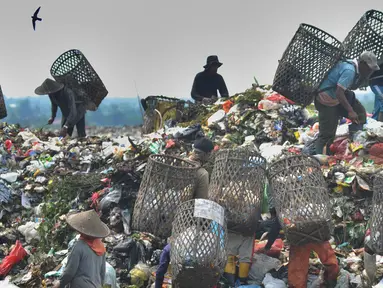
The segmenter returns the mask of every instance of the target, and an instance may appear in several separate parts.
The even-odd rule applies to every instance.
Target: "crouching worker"
[[[307,285],[310,255],[312,251],[316,252],[321,262],[325,268],[324,279],[326,283],[326,288],[332,288],[336,286],[338,276],[340,271],[337,259],[333,250],[329,242],[326,241],[321,243],[310,243],[300,246],[295,245],[290,243],[290,251],[288,269],[288,281],[289,287],[296,288],[306,288]],[[278,222],[274,222],[267,236],[269,240],[264,250],[270,249],[278,235],[281,227],[278,220]]]
[[[109,235],[110,231],[106,224],[102,222],[97,214],[94,210],[87,211],[68,216],[67,221],[68,225],[81,234],[80,238],[74,246],[68,258],[68,261],[61,279],[55,283],[54,288],[77,288],[100,287],[104,285],[106,270],[106,249],[101,240]]]
[[[168,269],[170,261],[170,243],[166,245],[163,250],[160,257],[160,263],[157,269],[156,273],[155,288],[161,288],[163,284],[166,272],[168,271]]]

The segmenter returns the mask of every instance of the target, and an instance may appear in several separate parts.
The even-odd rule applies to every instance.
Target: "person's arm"
[[[58,108],[57,103],[56,105],[52,98],[52,96],[49,96],[51,103],[51,118],[54,119],[56,118]]]
[[[68,106],[70,111],[65,123],[64,122],[64,126],[71,127],[73,127],[76,123],[75,124],[75,119],[77,115],[77,111],[76,106],[75,96],[74,92],[70,89],[68,89],[68,88],[64,90],[64,93],[66,93],[66,98],[68,102]]]
[[[76,243],[68,258],[67,264],[65,268],[64,272],[60,280],[60,288],[65,288],[65,286],[69,284],[73,279],[78,269],[82,253],[82,250],[80,246]]]
[[[161,254],[160,260],[160,264],[156,272],[156,275],[155,288],[161,288],[163,283],[164,278],[166,273],[167,272],[170,261],[170,245],[168,244],[164,249],[162,253]]]
[[[198,73],[195,77],[192,88],[191,95],[192,98],[197,101],[202,101],[202,100],[204,97],[203,98],[200,94],[199,96],[197,88],[199,81],[199,77]]]
[[[267,236],[268,240],[268,241],[265,247],[265,251],[270,250],[275,241],[278,237],[281,227],[277,218],[275,218],[271,225],[270,231],[269,232]]]
[[[219,85],[218,89],[221,97],[229,97],[229,93],[225,82],[222,76],[220,75],[219,74],[220,78]]]
[[[355,77],[355,73],[352,69],[348,69],[343,71],[337,83],[336,94],[336,96],[340,103],[349,114],[351,113],[355,113],[353,109],[347,99],[345,95],[345,91],[351,87]]]

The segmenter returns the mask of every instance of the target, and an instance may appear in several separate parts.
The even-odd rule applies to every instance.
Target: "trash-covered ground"
[[[164,129],[142,137],[138,128],[119,127],[111,128],[90,128],[86,139],[60,139],[54,132],[42,130],[30,131],[14,125],[1,124],[0,219],[0,259],[0,275],[18,287],[48,287],[63,271],[68,251],[75,240],[75,233],[66,226],[65,215],[71,210],[82,210],[95,208],[114,233],[104,240],[107,246],[107,282],[114,287],[146,287],[149,279],[153,274],[166,239],[157,239],[152,235],[131,231],[130,224],[133,207],[148,156],[157,152],[185,156],[191,151],[196,134],[203,133],[214,141],[218,148],[251,145],[257,148],[269,163],[278,159],[284,152],[299,153],[309,151],[318,131],[315,109],[311,106],[303,109],[264,86],[255,87],[209,106],[190,107],[195,113],[195,117],[183,123],[167,122]],[[380,172],[383,162],[383,125],[369,118],[363,130],[354,135],[353,140],[348,140],[348,126],[346,122],[338,127],[337,138],[331,148],[335,156],[316,155],[323,165],[323,172],[329,184],[329,192],[333,209],[334,237],[331,242],[343,269],[340,285],[350,281],[353,287],[361,287],[363,267],[363,245],[371,210],[372,188],[372,175]],[[255,260],[249,277],[259,285],[273,284],[280,285],[287,277],[288,247],[278,240],[272,249],[274,258],[261,254],[253,254]],[[310,262],[309,283],[317,281],[322,267],[314,254]],[[383,258],[377,256],[378,271],[376,278],[377,283],[383,276]],[[206,169],[211,169],[211,162]],[[263,243],[257,243],[256,248]]]

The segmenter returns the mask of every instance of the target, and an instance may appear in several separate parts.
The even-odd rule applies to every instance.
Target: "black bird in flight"
[[[39,18],[38,15],[39,12],[41,7],[39,7],[31,17],[32,19],[33,28],[35,31],[36,25],[36,21],[42,21],[42,18]]]

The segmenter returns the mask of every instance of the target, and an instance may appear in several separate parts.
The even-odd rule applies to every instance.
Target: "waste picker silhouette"
[[[36,21],[42,21],[42,18],[39,18],[38,15],[39,12],[41,7],[39,7],[31,17],[32,19],[33,28],[35,31],[36,25]]]

